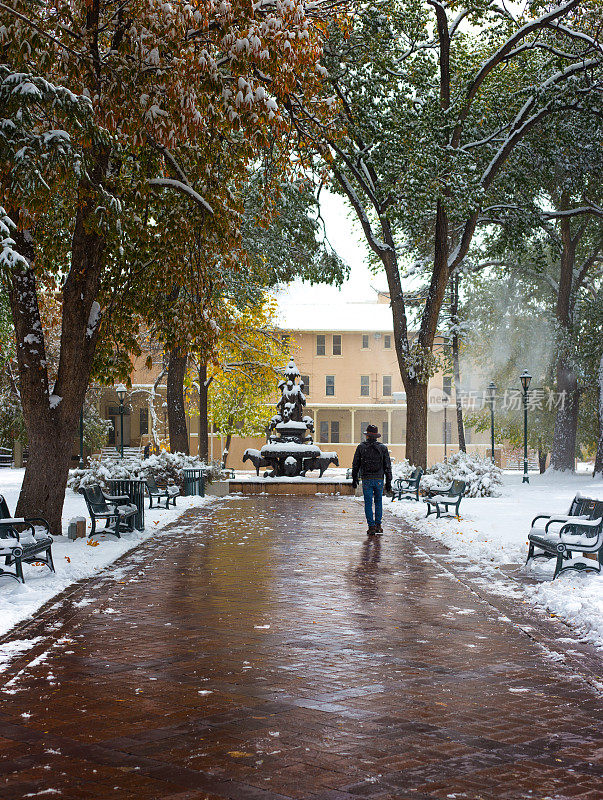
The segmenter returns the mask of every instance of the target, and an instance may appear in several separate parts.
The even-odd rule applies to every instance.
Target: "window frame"
[[[329,421],[325,420],[319,420],[319,443],[329,443]]]
[[[370,397],[370,375],[360,375],[360,397]],[[366,379],[366,383],[363,383],[364,379]]]
[[[339,420],[332,420],[330,424],[330,443],[340,443],[340,424]]]
[[[369,348],[370,342],[370,335],[368,334],[362,334],[362,340],[361,349],[366,350],[370,349]],[[366,345],[365,343],[366,340]]]
[[[326,334],[316,334],[316,356],[326,356]],[[319,351],[322,347],[322,352]]]
[[[337,356],[342,356],[342,338],[341,334],[332,334],[332,355]],[[338,348],[339,352],[336,352],[336,338],[338,341]]]
[[[335,375],[325,375],[325,396],[329,397],[330,396],[335,396]],[[328,391],[331,389],[333,391]]]
[[[392,397],[392,375],[382,375],[382,395],[385,397]],[[389,380],[389,391],[386,391],[386,379]]]
[[[308,375],[301,375],[301,379],[304,383],[304,387],[303,390],[304,396],[309,397],[310,395],[310,376]]]
[[[391,334],[384,334],[384,349],[391,349]]]

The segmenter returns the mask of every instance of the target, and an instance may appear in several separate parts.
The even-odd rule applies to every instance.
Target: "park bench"
[[[424,471],[420,467],[416,467],[409,478],[397,478],[393,484],[393,490],[392,501],[407,499],[419,501],[419,496],[420,482]]]
[[[41,518],[15,518],[11,517],[5,498],[0,495],[0,557],[4,558],[6,566],[15,566],[15,572],[0,568],[0,575],[9,575],[24,583],[22,564],[40,562],[46,564],[52,572],[55,572],[51,549],[53,541],[47,522]]]
[[[528,537],[529,548],[526,564],[532,559],[543,557],[548,558],[556,557],[556,563],[553,580],[562,572],[572,569],[579,570],[591,570],[600,572],[603,561],[603,501],[586,498],[577,495],[569,508],[579,513],[564,515],[551,515],[539,514],[534,518]],[[590,559],[586,562],[573,561],[573,553],[592,554],[596,556],[596,561]],[[543,523],[536,525],[539,520],[547,520]],[[572,561],[565,566],[564,561]]]
[[[138,511],[136,505],[132,504],[129,495],[109,495],[104,493],[98,484],[94,484],[81,489],[85,499],[91,519],[92,527],[89,537],[99,534],[108,533],[120,537],[120,531],[124,530],[129,531],[134,531],[134,519]],[[105,527],[96,532],[96,521],[105,519]]]
[[[155,477],[150,473],[148,473],[145,479],[148,495],[149,493],[150,504],[149,508],[153,508],[153,498],[157,499],[159,506],[161,503],[161,498],[165,498],[165,509],[169,508],[170,500],[175,507],[176,503],[176,497],[180,495],[180,489],[176,486],[168,486],[162,487],[158,486]]]
[[[5,467],[10,468],[13,464],[13,452],[9,448],[0,447],[0,467]]]
[[[455,509],[454,515],[458,517],[460,504],[466,488],[466,484],[464,480],[454,479],[449,487],[434,487],[430,490],[428,495],[424,500],[427,506],[427,518],[431,513],[435,513],[438,518],[442,515],[441,509],[444,508],[446,513],[449,514],[449,507],[453,506]]]

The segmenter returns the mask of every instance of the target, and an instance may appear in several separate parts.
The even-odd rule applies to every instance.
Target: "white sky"
[[[295,281],[286,289],[279,293],[279,305],[283,307],[294,304],[338,305],[351,302],[376,302],[376,293],[370,288],[387,289],[387,282],[384,274],[373,275],[366,266],[368,250],[361,229],[349,204],[339,196],[323,190],[321,194],[321,208],[328,238],[332,246],[340,256],[351,268],[349,279],[344,283],[341,289],[324,284],[312,286],[301,281]]]

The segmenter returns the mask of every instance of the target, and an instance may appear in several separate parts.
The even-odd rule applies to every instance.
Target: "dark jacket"
[[[360,471],[362,471],[362,479],[385,479],[388,484],[392,479],[392,472],[390,456],[387,447],[382,443],[375,441],[364,441],[358,445],[354,455],[352,469],[352,481],[357,484]],[[368,452],[370,448],[376,448],[380,456],[380,465],[377,470],[373,469],[369,471],[363,468],[363,463],[377,459],[371,459],[371,454]]]

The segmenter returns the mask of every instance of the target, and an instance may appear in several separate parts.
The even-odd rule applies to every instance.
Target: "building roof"
[[[285,303],[279,303],[279,317],[278,324],[282,329],[294,331],[339,332],[393,332],[392,312],[389,304],[375,301],[369,302],[345,302],[336,304],[332,303],[328,304],[304,303],[296,304],[293,297],[289,297]]]

